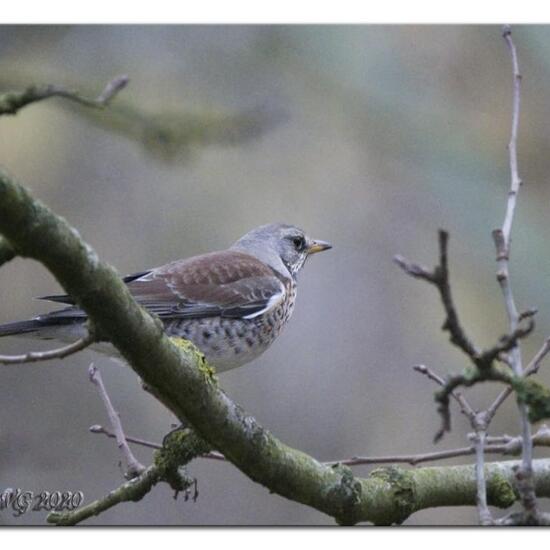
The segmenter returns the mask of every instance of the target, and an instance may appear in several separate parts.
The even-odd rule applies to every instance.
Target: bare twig
[[[351,466],[382,464],[395,464],[402,463],[414,465],[426,462],[430,462],[465,456],[469,456],[476,453],[476,447],[473,445],[467,447],[427,453],[408,455],[402,455],[374,457],[354,457],[338,461],[326,462],[327,465],[341,464]],[[522,446],[521,437],[501,436],[497,438],[488,436],[485,438],[486,444],[483,449],[484,454],[520,455]],[[550,447],[550,431],[546,426],[542,426],[539,430],[532,438],[533,446]],[[475,438],[475,433],[471,435]],[[500,443],[495,444],[496,440]]]
[[[543,360],[550,351],[550,338],[547,338],[542,346],[525,369],[524,376],[529,376],[537,373]]]
[[[397,464],[402,463],[414,466],[426,462],[430,462],[465,456],[469,456],[475,454],[475,447],[473,446],[459,448],[441,451],[408,455],[392,455],[376,457],[366,457],[358,456],[347,459],[325,462],[323,463],[331,466],[336,464],[340,464],[348,466],[373,465],[380,464]],[[485,454],[506,454],[504,451],[505,445],[489,445],[484,448]]]
[[[446,315],[445,321],[442,328],[450,333],[450,341],[467,355],[476,368],[473,372],[465,372],[454,376],[443,382],[438,376],[439,382],[443,389],[435,396],[439,404],[438,409],[442,419],[441,427],[436,433],[434,437],[435,442],[439,441],[445,432],[450,431],[449,395],[457,394],[454,389],[462,385],[469,386],[483,380],[494,380],[507,381],[503,374],[493,368],[494,361],[507,359],[507,352],[517,348],[517,341],[531,333],[534,327],[533,317],[537,310],[529,310],[521,315],[521,320],[525,320],[527,324],[522,326],[517,323],[510,333],[502,336],[494,346],[481,352],[467,336],[459,320],[452,296],[449,277],[448,260],[448,235],[447,231],[439,230],[439,264],[431,271],[424,267],[407,261],[401,256],[395,256],[394,261],[409,275],[426,281],[434,285],[439,291]],[[471,408],[466,406],[462,397],[461,409],[472,421],[476,415]]]
[[[106,86],[100,95],[94,100],[88,100],[84,99],[84,103],[92,106],[103,107],[107,106],[114,97],[128,84],[129,80],[128,75],[119,75],[112,80],[108,82]]]
[[[475,468],[476,474],[477,490],[476,497],[478,513],[481,525],[490,525],[494,522],[488,506],[487,499],[487,490],[484,467],[485,467],[484,461],[485,445],[486,432],[482,426],[478,426],[473,437],[476,459]]]
[[[519,321],[509,334],[502,335],[498,342],[491,348],[483,352],[475,364],[482,370],[489,369],[493,362],[509,352],[513,353],[518,346],[518,341],[527,337],[533,330],[535,326],[534,319],[530,316],[525,316],[520,320],[526,320],[527,325],[521,326]],[[513,360],[510,360],[512,365],[513,367]],[[509,364],[507,359],[506,363]]]
[[[474,454],[475,450],[473,446],[441,451],[409,455],[394,455],[375,457],[369,457],[357,456],[347,459],[325,462],[323,463],[330,466],[338,464],[349,466],[371,465],[382,464],[397,464],[402,463],[414,466],[421,463],[441,460],[464,456],[468,456]],[[492,452],[492,447],[486,447],[486,453]]]
[[[394,257],[394,262],[407,273],[412,276],[426,281],[436,286],[439,291],[446,315],[446,319],[442,326],[442,329],[449,332],[451,342],[473,359],[480,355],[479,351],[467,336],[459,321],[458,315],[455,307],[449,282],[448,259],[448,241],[449,237],[448,232],[439,229],[439,264],[431,271],[419,265],[409,262],[403,257],[398,255]]]
[[[10,356],[0,355],[0,364],[8,365],[28,363],[57,359],[61,359],[78,352],[90,346],[96,340],[92,334],[88,334],[87,336],[76,341],[66,346],[52,350],[42,351],[31,351],[24,354]]]
[[[159,450],[162,448],[162,445],[157,443],[125,435],[125,438],[128,443],[132,443],[138,445],[149,448]],[[116,438],[116,434],[110,431],[104,427],[100,425],[92,425],[89,429],[90,432],[96,434],[103,434],[110,438]]]
[[[157,449],[158,450],[162,449],[162,445],[157,443],[141,439],[128,436],[124,436],[127,442],[153,449]],[[94,425],[89,428],[90,432],[98,434],[103,434],[110,438],[116,438],[116,434],[110,431],[104,427],[100,425]],[[221,461],[226,461],[225,457],[220,453],[214,451],[203,454],[199,458],[203,458]]]
[[[484,471],[484,453],[489,452],[485,445],[486,431],[485,414],[477,412],[472,408],[464,397],[458,392],[451,392],[450,394],[458,403],[462,412],[466,415],[475,431],[473,435],[474,446],[464,449],[458,450],[458,453],[470,454],[474,452],[476,456],[477,503],[481,524],[488,525],[492,523],[492,517],[487,505],[486,486]],[[418,372],[425,374],[431,379],[444,388],[446,384],[445,381],[437,375],[422,365],[412,367]],[[444,421],[441,429],[437,432],[436,437],[441,437],[445,428],[446,423],[451,422],[448,415],[443,414]],[[448,458],[452,456],[459,456],[456,450],[454,454],[452,451],[438,458]],[[433,460],[434,458],[428,456],[427,460]],[[426,461],[426,454],[422,458]]]
[[[470,405],[464,396],[460,392],[456,391],[452,391],[450,394],[457,402],[459,405],[462,413],[471,421],[475,418],[476,412]],[[416,365],[412,367],[415,371],[425,375],[430,379],[434,381],[439,385],[443,387],[446,385],[445,380],[424,365]]]
[[[325,465],[332,466],[339,464],[349,466],[384,464],[396,464],[401,463],[415,465],[425,462],[430,462],[475,454],[475,445],[466,447],[427,453],[408,455],[393,455],[377,457],[365,457],[357,456],[346,459],[324,462]],[[487,436],[484,454],[520,455],[522,446],[521,437],[502,436]],[[544,424],[532,438],[534,446],[550,447],[550,429]],[[160,444],[134,437],[126,436],[127,442],[154,449],[163,449]],[[101,434],[111,438],[117,437],[114,433],[100,425],[95,425],[88,428],[92,433]],[[221,461],[226,461],[225,457],[217,452],[208,452],[199,457],[203,458]]]
[[[88,107],[97,108],[105,108],[115,96],[126,86],[129,81],[127,76],[121,75],[108,82],[103,91],[95,99],[86,97],[74,90],[69,90],[63,87],[55,85],[46,85],[30,86],[21,92],[7,92],[0,95],[0,115],[14,115],[22,108],[30,104],[44,100],[53,97],[61,97],[75,102]]]
[[[511,55],[513,74],[513,103],[511,133],[508,147],[511,178],[511,182],[503,224],[501,229],[494,230],[493,235],[497,256],[497,278],[503,295],[511,332],[516,331],[519,321],[519,315],[515,302],[510,281],[509,268],[509,263],[511,243],[511,232],[519,191],[522,184],[518,171],[517,144],[521,99],[521,78],[516,47],[512,39],[510,26],[504,26],[503,31],[503,36]],[[523,445],[522,460],[522,465],[517,475],[518,486],[526,514],[532,515],[534,519],[537,514],[532,473],[532,458],[531,427],[529,422],[527,405],[518,400],[518,408],[520,416]],[[524,376],[520,345],[516,344],[510,351],[510,358],[513,370],[516,376]]]
[[[502,390],[493,403],[489,407],[486,412],[488,416],[489,422],[493,419],[497,411],[502,404],[513,391],[513,389],[511,386],[507,386],[504,390]]]
[[[144,472],[145,468],[134,456],[127,443],[119,416],[115,410],[103,383],[100,371],[92,363],[88,370],[90,381],[96,386],[103,401],[116,438],[117,444],[125,459],[128,467],[125,476],[128,479],[132,479],[138,476]]]
[[[517,141],[519,122],[521,98],[521,85],[522,77],[520,73],[517,52],[515,45],[512,39],[510,26],[506,25],[503,29],[503,36],[510,51],[513,69],[513,105],[511,135],[509,145],[509,155],[511,178],[511,186],[508,198],[507,208],[504,222],[501,229],[504,242],[504,248],[502,251],[505,255],[509,255],[509,251],[511,239],[511,231],[516,204],[520,187],[522,183],[518,171],[517,148]]]

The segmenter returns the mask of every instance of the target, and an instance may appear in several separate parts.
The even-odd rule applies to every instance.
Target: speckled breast
[[[273,308],[252,319],[237,319],[217,317],[209,317],[201,319],[190,319],[172,320],[165,323],[167,335],[188,339],[198,346],[205,355],[208,362],[219,372],[238,367],[251,361],[260,355],[270,346],[280,333],[292,314],[294,307],[296,295],[296,281],[285,281],[286,293],[285,299]]]

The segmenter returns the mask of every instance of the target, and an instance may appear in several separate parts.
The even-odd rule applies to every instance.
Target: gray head
[[[277,271],[285,275],[289,274],[294,277],[302,267],[306,259],[312,254],[332,248],[330,244],[326,242],[312,239],[306,235],[304,231],[297,227],[288,224],[276,223],[258,227],[252,230],[239,239],[231,248],[253,255]]]

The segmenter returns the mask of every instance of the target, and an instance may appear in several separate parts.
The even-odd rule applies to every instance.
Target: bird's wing
[[[253,318],[275,305],[284,299],[286,290],[284,285],[273,270],[252,256],[236,251],[226,250],[177,261],[158,268],[128,276],[124,279],[130,291],[139,303],[162,318],[193,318],[219,316],[229,318]],[[69,296],[48,296],[41,299],[70,304],[75,304]],[[74,316],[84,315],[78,308],[69,308],[58,313],[70,313]]]
[[[138,302],[161,317],[180,318],[190,318],[218,316],[229,318],[253,318],[282,300],[285,295],[285,287],[273,270],[252,256],[240,252],[227,250],[177,261],[152,271],[128,283],[128,287]]]

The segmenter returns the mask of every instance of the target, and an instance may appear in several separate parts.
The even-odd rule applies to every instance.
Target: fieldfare
[[[264,352],[280,333],[293,312],[296,295],[296,277],[309,255],[332,248],[327,242],[310,239],[299,227],[283,224],[270,224],[253,229],[228,249],[175,261],[162,266],[125,277],[124,281],[137,302],[161,319],[169,336],[190,339],[205,355],[208,362],[219,371],[229,370],[250,362]],[[86,313],[76,306],[70,296],[45,296],[40,299],[69,304],[67,308],[44,314],[30,320],[0,325],[0,336],[15,335],[70,341],[85,336]],[[102,350],[112,355],[101,342]]]

